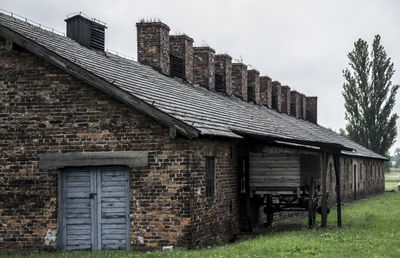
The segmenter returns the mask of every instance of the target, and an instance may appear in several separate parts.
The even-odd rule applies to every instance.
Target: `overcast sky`
[[[172,33],[185,33],[193,38],[195,46],[208,45],[215,49],[217,53],[226,53],[260,71],[261,75],[267,75],[296,90],[310,96],[318,96],[318,123],[336,130],[345,126],[343,98],[341,94],[343,82],[342,70],[348,65],[347,53],[351,51],[356,40],[362,38],[371,43],[376,34],[382,35],[382,43],[395,65],[396,73],[392,80],[394,84],[400,84],[400,1],[379,0],[339,1],[284,0],[279,1],[233,0],[168,0],[150,1],[107,0],[85,1],[69,0],[65,1],[43,0],[2,0],[0,8],[8,10],[65,33],[65,19],[67,14],[81,11],[90,16],[106,22],[108,28],[106,32],[106,48],[114,50],[129,56],[136,57],[136,30],[135,23],[142,18],[159,18],[170,27]],[[398,94],[395,112],[400,114],[400,94]],[[392,150],[400,145],[400,135]],[[398,130],[400,134],[400,121],[398,121]]]

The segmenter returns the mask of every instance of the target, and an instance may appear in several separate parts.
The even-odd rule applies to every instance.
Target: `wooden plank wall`
[[[250,179],[249,177],[250,188],[258,188],[256,189],[264,188],[268,189],[269,188],[296,188],[300,187],[300,156],[295,154],[271,154],[253,153],[249,153],[249,169]]]

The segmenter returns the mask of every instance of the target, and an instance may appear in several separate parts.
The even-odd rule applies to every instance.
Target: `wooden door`
[[[129,168],[121,166],[105,166],[103,167],[80,167],[68,168],[63,171],[61,175],[60,186],[60,201],[59,232],[60,246],[62,250],[92,250],[115,249],[129,249]]]
[[[99,242],[97,246],[101,246],[101,249],[129,249],[130,240],[129,227],[130,226],[129,219],[129,174],[126,167],[103,167],[98,178],[100,180],[99,185],[99,191],[100,193],[98,201],[98,216],[101,217],[101,224],[99,227],[98,238]]]

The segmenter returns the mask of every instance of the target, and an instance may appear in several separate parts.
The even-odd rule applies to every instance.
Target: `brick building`
[[[116,248],[122,249],[159,248],[170,245],[178,247],[193,248],[204,245],[219,237],[231,238],[243,230],[251,230],[250,213],[255,198],[289,193],[300,196],[309,179],[315,177],[317,189],[326,187],[329,200],[334,203],[337,188],[345,201],[384,192],[383,157],[317,124],[317,98],[305,96],[254,70],[248,70],[246,65],[233,63],[230,55],[216,55],[211,47],[193,47],[193,40],[185,35],[169,35],[169,27],[161,22],[137,22],[138,44],[138,63],[104,51],[105,25],[79,15],[67,19],[67,38],[4,14],[0,14],[0,250],[88,249],[93,250]],[[336,179],[335,168],[340,168],[342,177]]]

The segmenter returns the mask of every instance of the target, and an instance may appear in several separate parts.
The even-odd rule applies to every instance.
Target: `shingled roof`
[[[170,126],[174,125],[178,131],[188,136],[208,135],[241,138],[248,135],[289,142],[302,143],[317,146],[325,144],[339,146],[344,154],[382,159],[386,158],[341,136],[322,126],[281,113],[263,106],[246,102],[234,97],[228,97],[208,90],[196,85],[187,84],[161,74],[150,67],[131,60],[120,57],[107,52],[97,52],[87,49],[71,39],[43,29],[5,14],[0,13],[0,36],[9,39],[66,71],[84,80],[88,83],[125,102],[131,104],[151,117],[155,118]]]

